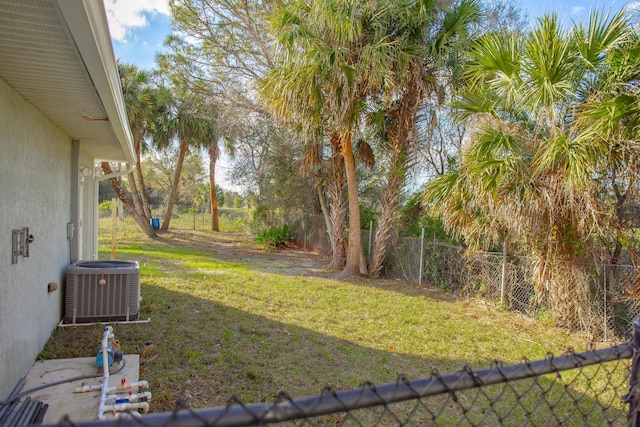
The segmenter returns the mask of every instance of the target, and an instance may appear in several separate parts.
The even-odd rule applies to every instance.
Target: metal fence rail
[[[385,274],[420,283],[424,282],[447,291],[453,291],[495,302],[504,308],[537,318],[549,315],[549,301],[540,301],[535,292],[531,260],[525,257],[494,252],[477,251],[472,255],[466,254],[465,248],[430,239],[398,236],[390,242],[385,261]],[[612,265],[593,263],[594,275],[585,286],[589,291],[588,295],[583,295],[582,315],[574,329],[587,333],[604,341],[609,341],[614,337],[625,339],[630,337],[629,322],[640,310],[636,293],[640,282],[640,268],[629,265]],[[306,250],[314,250],[321,253],[330,253],[331,248],[323,217],[319,215],[308,215],[303,212],[288,212],[282,215],[272,215],[265,224],[255,224],[252,215],[230,212],[224,214],[222,209],[219,219],[221,230],[226,231],[244,232],[250,234],[259,227],[288,225],[292,236]],[[210,230],[210,215],[203,212],[186,212],[184,208],[172,221],[172,227],[199,230]],[[130,217],[122,222],[118,220],[115,228],[121,233],[138,232],[138,226]],[[372,247],[375,229],[361,230],[363,246],[368,259]],[[113,225],[110,217],[101,219],[100,233],[110,234]]]
[[[519,312],[532,317],[543,318],[551,313],[550,301],[539,298],[535,291],[531,258],[501,253],[478,251],[468,255],[464,248],[433,240],[410,237],[399,237],[391,242],[385,263],[386,273],[419,283],[423,281],[432,286],[495,302],[503,308]],[[623,339],[631,337],[630,320],[640,312],[638,298],[640,279],[640,268],[630,265],[612,265],[594,262],[589,268],[590,275],[585,276],[584,288],[588,290],[580,299],[581,314],[572,327],[604,341],[608,341],[615,337]],[[363,232],[363,239],[366,243],[369,232]]]
[[[630,358],[637,359],[636,345],[630,342],[613,347],[579,353],[570,352],[558,357],[548,355],[546,359],[504,366],[497,361],[488,369],[474,371],[467,367],[455,373],[443,375],[434,370],[429,378],[410,381],[401,376],[396,383],[378,386],[366,382],[361,389],[346,391],[326,390],[318,396],[294,400],[287,393],[280,393],[274,403],[245,405],[235,397],[226,407],[206,409],[189,409],[188,402],[177,400],[175,411],[145,415],[131,414],[127,417],[109,420],[73,423],[68,420],[61,421],[57,426],[97,427],[162,427],[243,426],[282,423],[293,425],[491,425],[627,425],[628,404],[631,399],[624,399],[624,394],[633,397],[635,392],[628,393],[630,375]]]

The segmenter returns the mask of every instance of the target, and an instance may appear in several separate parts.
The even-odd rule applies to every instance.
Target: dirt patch
[[[391,289],[414,295],[421,295],[434,299],[445,301],[455,301],[468,299],[463,296],[452,293],[446,293],[439,289],[424,284],[420,286],[416,283],[409,282],[403,279],[391,277],[384,278],[356,277],[340,278],[340,271],[329,268],[330,261],[329,257],[314,251],[309,251],[293,246],[273,248],[266,248],[258,243],[250,236],[239,233],[212,233],[207,231],[189,230],[175,230],[161,235],[160,240],[170,245],[186,247],[211,252],[220,260],[248,264],[254,269],[265,272],[296,276],[326,278],[380,288]]]
[[[249,263],[258,270],[298,276],[321,277],[325,278],[333,276],[337,273],[327,267],[330,260],[325,256],[316,252],[303,250],[293,246],[273,248],[266,248],[253,241],[250,236],[238,233],[215,233],[186,230],[179,230],[163,234],[160,239],[168,244],[213,252],[217,258],[226,261]]]

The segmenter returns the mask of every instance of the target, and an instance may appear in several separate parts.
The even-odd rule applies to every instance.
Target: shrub
[[[112,202],[111,200],[107,200],[102,202],[98,205],[99,212],[107,212],[111,210]]]
[[[266,229],[259,232],[256,237],[257,241],[267,246],[274,247],[281,246],[291,241],[292,239],[291,233],[289,228],[286,224],[281,227],[270,227]]]
[[[220,231],[227,232],[243,232],[247,230],[247,220],[245,215],[231,215],[226,213],[219,216],[219,225]]]

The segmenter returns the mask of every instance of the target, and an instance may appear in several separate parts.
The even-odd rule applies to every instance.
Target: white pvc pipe
[[[95,391],[100,390],[103,388],[103,384],[95,385],[84,385],[84,384],[81,386],[77,386],[73,388],[73,393],[77,393]]]
[[[141,380],[141,381],[130,383],[121,384],[116,386],[106,386],[106,392],[109,393],[120,391],[128,390],[132,388],[137,387],[144,389],[149,387],[147,380]],[[86,385],[78,386],[74,387],[73,391],[74,393],[87,392],[101,390],[104,388],[103,383],[98,385]]]
[[[149,388],[148,383],[145,379],[140,381],[130,383],[120,384],[116,386],[107,387],[107,393],[111,393],[115,391],[122,391],[131,389],[135,387],[138,387],[143,389],[145,388]]]
[[[104,419],[105,405],[107,398],[107,392],[109,380],[108,348],[108,341],[111,334],[112,329],[109,327],[105,327],[104,330],[101,347],[102,351],[103,363],[103,382],[98,410],[98,419]]]
[[[147,391],[146,392],[134,393],[130,395],[127,395],[123,397],[115,395],[109,395],[107,401],[108,404],[112,404],[119,399],[128,399],[130,403],[138,402],[143,401],[150,401],[152,398],[152,394]]]
[[[133,409],[138,410],[142,410],[145,414],[149,409],[149,403],[145,402],[136,402],[134,403],[122,403],[111,405],[105,405],[102,409],[106,412],[120,412],[127,411]],[[105,419],[103,415],[101,419]]]
[[[141,388],[148,388],[148,382],[144,380],[130,383],[123,383],[109,388],[109,360],[108,353],[109,339],[113,338],[113,328],[109,326],[104,328],[101,344],[101,348],[103,365],[103,383],[100,385],[82,385],[73,389],[74,393],[98,390],[101,391],[98,409],[97,419],[101,420],[105,420],[105,412],[113,412],[113,413],[132,410],[140,410],[144,413],[148,412],[149,408],[148,400],[151,400],[151,392],[132,393],[124,398],[130,401],[122,403],[115,403],[120,397],[109,394],[115,391],[120,391],[129,390],[136,387]]]
[[[149,388],[149,384],[146,380],[142,380],[131,383],[126,383],[111,387],[106,387],[107,393],[112,393],[116,391],[121,391],[128,390],[134,387]],[[92,391],[101,390],[105,388],[103,384],[93,385],[84,384],[73,388],[73,393],[83,393],[88,391]]]

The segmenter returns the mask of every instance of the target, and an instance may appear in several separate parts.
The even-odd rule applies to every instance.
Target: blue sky
[[[135,64],[142,68],[150,69],[154,67],[155,54],[162,50],[164,41],[171,30],[171,24],[169,8],[166,0],[104,0],[111,31],[113,44],[116,57],[126,62]],[[533,19],[548,11],[555,10],[563,21],[568,25],[573,21],[586,21],[590,10],[594,8],[608,10],[616,12],[626,5],[640,4],[640,1],[624,1],[618,0],[608,1],[574,0],[521,0],[522,9],[528,12],[529,17]]]
[[[619,0],[607,1],[575,0],[555,0],[524,0],[521,2],[523,10],[527,11],[530,18],[534,18],[539,16],[546,12],[553,10],[557,12],[562,21],[569,25],[574,21],[581,21],[586,23],[591,10],[595,9],[607,11],[611,10],[613,14],[617,12],[626,5],[631,6],[640,2],[636,1],[623,1]]]
[[[150,69],[154,67],[155,63],[155,56],[157,52],[162,51],[164,42],[171,29],[171,18],[167,15],[157,13],[153,14],[147,12],[145,16],[147,24],[145,26],[132,28],[128,30],[125,41],[113,39],[112,40],[116,57],[122,59],[126,62],[135,64],[142,68]]]
[[[171,29],[171,21],[168,0],[104,0],[115,54],[117,58],[129,63],[137,64],[140,68],[150,69],[154,67],[156,53],[162,51],[164,42]]]
[[[163,43],[171,31],[170,11],[168,5],[168,0],[104,0],[116,58],[144,69],[150,70],[155,67],[155,55],[164,49]],[[545,12],[555,10],[563,22],[569,26],[574,21],[587,21],[590,10],[594,8],[607,10],[611,9],[614,13],[627,5],[640,5],[640,0],[632,1],[624,1],[616,0],[605,2],[599,2],[588,0],[521,0],[521,6],[532,21]],[[225,172],[229,169],[230,161],[224,150],[216,169],[216,180],[224,188],[242,192],[242,188],[231,184],[228,180]]]

